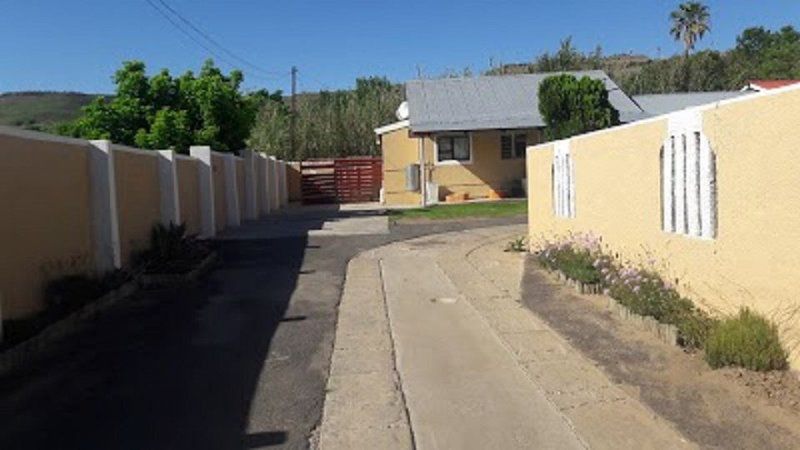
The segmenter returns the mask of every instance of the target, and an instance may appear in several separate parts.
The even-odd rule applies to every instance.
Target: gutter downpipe
[[[420,136],[418,139],[420,178],[421,207],[426,208],[427,206],[427,187],[426,172],[424,153],[424,136]]]

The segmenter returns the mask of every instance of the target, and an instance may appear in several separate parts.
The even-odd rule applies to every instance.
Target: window
[[[469,135],[464,134],[459,135],[450,135],[440,136],[436,138],[437,158],[437,162],[456,161],[463,162],[467,162],[471,161],[471,152]]]
[[[527,146],[527,136],[523,133],[508,133],[501,136],[501,159],[524,158]]]
[[[700,131],[677,130],[666,140],[661,154],[662,208],[662,222],[664,231],[690,236],[701,237],[710,239],[716,237],[716,160],[708,140]]]
[[[569,141],[559,141],[555,143],[554,156],[552,171],[553,202],[554,212],[556,216],[568,218],[575,217],[575,194],[574,163],[569,150]]]

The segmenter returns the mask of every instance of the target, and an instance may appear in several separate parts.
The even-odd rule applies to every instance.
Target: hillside
[[[81,112],[81,108],[91,102],[98,95],[72,92],[42,92],[14,92],[0,94],[0,125],[8,125],[40,130],[45,130],[58,123],[75,119]]]

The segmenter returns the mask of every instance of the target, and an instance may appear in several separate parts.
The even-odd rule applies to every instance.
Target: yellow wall
[[[114,150],[115,173],[121,254],[123,266],[129,262],[132,253],[148,248],[150,235],[153,225],[160,223],[160,195],[158,173],[158,160],[156,152],[135,152]]]
[[[409,136],[409,128],[404,128],[381,135],[383,181],[384,197],[385,203],[391,205],[406,205],[421,204],[419,192],[411,192],[406,190],[405,173],[406,167],[410,164],[419,162],[418,140]]]
[[[212,162],[214,201],[216,231],[220,231],[226,228],[227,224],[227,207],[225,191],[225,181],[224,156],[217,154],[212,154]]]
[[[660,119],[571,139],[570,150],[575,163],[576,213],[570,220],[553,216],[551,182],[552,144],[529,148],[529,227],[532,241],[559,234],[590,231],[600,235],[607,246],[624,257],[643,263],[652,256],[666,279],[678,279],[681,291],[711,311],[729,313],[744,305],[752,307],[776,320],[781,327],[786,344],[793,349],[800,340],[800,323],[788,314],[799,306],[800,279],[797,270],[800,265],[800,179],[797,169],[797,157],[800,146],[800,89],[772,95],[754,97],[704,110],[702,114],[703,129],[717,158],[718,232],[716,239],[706,240],[661,231],[660,178],[660,148],[667,135],[667,119]],[[800,366],[800,354],[796,350],[791,357],[794,367]]]
[[[425,154],[428,164],[429,180],[439,185],[439,196],[442,200],[446,194],[466,192],[470,198],[487,198],[491,190],[510,192],[512,185],[514,181],[520,182],[525,176],[525,158],[501,159],[500,141],[503,133],[499,131],[478,131],[470,133],[471,139],[472,159],[471,163],[455,164],[435,164],[434,139],[425,139]],[[534,144],[541,141],[539,130],[527,130],[527,143]]]
[[[199,194],[199,187],[198,162],[193,159],[189,159],[177,158],[177,170],[180,211],[181,222],[186,225],[187,234],[198,234],[201,230],[201,224]]]
[[[90,271],[93,267],[90,218],[88,144],[54,137],[50,140],[23,138],[0,133],[0,204],[3,212],[0,218],[0,294],[3,320],[27,316],[41,309],[43,288],[46,281],[65,275]]]
[[[523,158],[511,159],[501,159],[500,142],[502,131],[477,131],[471,133],[472,162],[460,164],[434,164],[435,154],[434,138],[423,138],[425,157],[426,161],[427,179],[439,185],[439,199],[454,192],[466,192],[472,198],[486,198],[492,190],[508,192],[515,181],[520,181],[525,175],[525,163]],[[381,141],[383,160],[383,177],[384,197],[387,204],[394,205],[420,204],[420,196],[418,192],[410,192],[405,189],[405,169],[408,165],[419,161],[418,139],[410,137],[408,127],[381,135]],[[527,130],[528,144],[542,141],[539,130]]]

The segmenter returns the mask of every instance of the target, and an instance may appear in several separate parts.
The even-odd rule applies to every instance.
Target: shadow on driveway
[[[196,286],[143,292],[101,315],[55,345],[39,359],[0,378],[0,449],[229,449],[279,446],[307,448],[309,436],[320,420],[336,322],[336,314],[347,263],[358,252],[396,240],[466,228],[459,222],[395,227],[390,234],[343,236],[308,236],[308,230],[320,229],[325,221],[380,215],[383,211],[347,211],[319,208],[270,217],[222,234],[215,244],[221,260],[218,268]],[[499,220],[469,222],[468,228],[524,221],[522,217]]]

